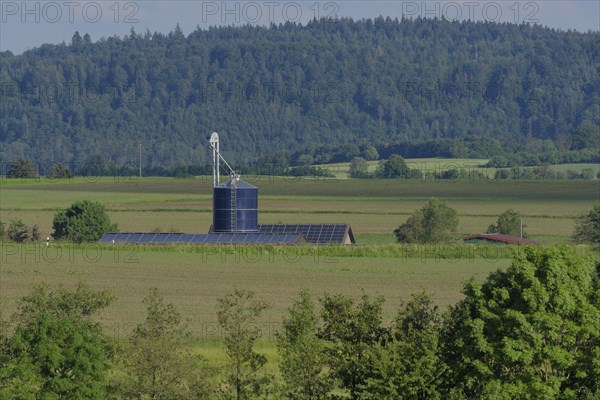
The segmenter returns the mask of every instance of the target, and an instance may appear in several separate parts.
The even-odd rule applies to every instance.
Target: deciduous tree
[[[110,345],[103,335],[99,324],[89,319],[90,315],[109,304],[113,298],[105,292],[98,292],[91,290],[88,285],[80,284],[75,291],[69,291],[62,287],[52,290],[47,286],[38,286],[31,295],[24,297],[14,318],[16,324],[15,333],[6,340],[3,347],[6,353],[0,360],[0,398],[31,399],[106,399],[106,380],[110,350]]]
[[[579,214],[576,220],[576,226],[572,237],[575,242],[580,243],[600,244],[600,202],[594,205],[591,211]]]
[[[350,164],[348,175],[352,178],[369,178],[370,174],[368,171],[368,165],[366,160],[360,157],[355,157]]]
[[[283,320],[282,329],[277,338],[278,351],[281,357],[280,366],[281,373],[285,386],[285,398],[292,400],[312,400],[323,399],[331,387],[332,383],[325,375],[324,369],[325,365],[324,344],[317,336],[317,328],[318,319],[313,302],[308,291],[304,290],[300,292],[299,297],[288,310],[288,314]]]
[[[120,394],[127,399],[174,399],[189,400],[209,398],[213,391],[211,380],[214,374],[201,356],[194,354],[190,339],[190,334],[174,305],[165,303],[157,288],[152,288],[144,300],[147,307],[147,315],[145,321],[136,327],[120,357],[124,375],[115,377],[115,384]]]
[[[394,232],[398,242],[409,243],[437,243],[450,241],[452,238],[452,232],[455,232],[458,225],[458,220],[456,211],[437,199],[433,198],[423,207],[412,214],[405,223],[399,226]]]
[[[270,377],[264,374],[262,370],[267,361],[265,355],[254,352],[254,346],[261,332],[256,324],[256,320],[267,307],[266,303],[254,299],[254,292],[235,289],[234,292],[218,299],[218,308],[217,315],[219,324],[222,329],[226,355],[228,360],[225,384],[228,389],[224,395],[239,400],[249,399],[259,394],[270,381]]]
[[[46,173],[46,177],[52,179],[60,179],[71,178],[73,177],[73,173],[63,164],[57,164],[52,166],[48,172]]]
[[[379,178],[389,179],[400,178],[408,178],[410,174],[409,169],[404,159],[400,156],[396,154],[392,154],[387,160],[382,160],[379,164],[375,173],[375,176]]]
[[[7,178],[35,178],[37,175],[37,169],[35,165],[30,159],[21,158],[16,161],[10,165],[10,168],[7,174]]]
[[[511,209],[508,209],[499,215],[497,219],[496,224],[492,224],[487,228],[487,233],[499,233],[503,234],[516,236],[520,236],[521,232],[521,223],[522,217],[520,213]],[[523,237],[526,237],[526,234],[523,230]]]
[[[117,232],[118,228],[116,224],[112,224],[103,205],[99,203],[85,200],[77,202],[64,211],[55,214],[53,222],[53,227],[54,231],[52,235],[56,240],[66,240],[78,243],[96,241],[106,232]]]
[[[567,248],[526,248],[513,262],[507,270],[491,274],[482,285],[472,280],[464,287],[465,298],[452,309],[443,333],[444,357],[451,369],[449,383],[456,393],[461,393],[468,398],[503,399],[579,399],[590,393],[600,394],[600,310],[598,278],[594,263]]]
[[[401,306],[390,336],[386,341],[375,344],[369,354],[367,364],[370,368],[370,375],[361,389],[359,398],[372,400],[387,399],[404,399],[408,400],[429,399],[441,399],[441,388],[447,369],[441,358],[439,348],[439,337],[441,317],[429,296],[424,293],[420,293],[412,296],[411,301]]]
[[[382,326],[383,317],[382,312],[383,296],[371,301],[367,295],[363,295],[361,301],[355,306],[354,301],[342,295],[325,295],[320,301],[322,306],[321,315],[323,324],[319,331],[319,337],[328,342],[325,352],[332,377],[340,382],[341,386],[352,399],[357,399],[368,379],[372,374],[370,362],[372,349],[388,336],[390,332]]]
[[[20,218],[11,220],[6,233],[7,238],[12,241],[16,243],[22,243],[28,240],[29,236],[29,232],[28,228],[25,224]]]

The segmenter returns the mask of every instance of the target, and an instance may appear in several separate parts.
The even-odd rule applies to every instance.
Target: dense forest
[[[302,25],[289,23],[267,27],[244,26],[198,29],[186,37],[177,26],[170,34],[131,32],[128,36],[93,39],[87,34],[75,33],[70,44],[46,44],[20,55],[0,52],[0,83],[2,91],[2,112],[0,116],[0,159],[6,163],[25,156],[39,165],[58,163],[77,166],[91,161],[121,164],[137,160],[141,143],[145,166],[201,165],[207,162],[206,137],[214,130],[221,134],[226,156],[239,165],[274,160],[282,163],[348,161],[360,155],[368,143],[375,145],[380,155],[483,157],[503,156],[515,151],[548,152],[587,151],[588,156],[572,156],[575,161],[597,157],[595,132],[600,124],[599,32],[566,32],[538,26],[476,22],[455,22],[433,19],[395,20],[380,17],[374,20],[321,20]]]

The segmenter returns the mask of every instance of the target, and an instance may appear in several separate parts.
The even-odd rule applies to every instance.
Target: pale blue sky
[[[17,54],[45,43],[69,43],[74,32],[89,33],[94,41],[102,37],[128,34],[132,26],[138,33],[148,30],[169,33],[178,22],[186,36],[198,25],[204,28],[217,25],[254,24],[266,25],[271,22],[297,21],[304,23],[314,17],[332,16],[349,17],[356,19],[375,17],[380,15],[400,18],[403,14],[414,17],[444,17],[448,19],[469,19],[499,21],[516,23],[533,22],[563,30],[572,29],[580,31],[600,31],[600,2],[583,0],[569,1],[476,1],[472,0],[440,1],[279,1],[272,0],[258,1],[128,1],[104,0],[10,1],[0,0],[0,51],[9,50]]]

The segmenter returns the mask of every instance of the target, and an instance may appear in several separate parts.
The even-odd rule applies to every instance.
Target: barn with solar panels
[[[166,233],[105,233],[98,243],[113,244],[119,243],[168,245],[173,244],[194,244],[198,245],[215,244],[265,244],[298,245],[304,243],[324,245],[329,244],[347,245],[356,243],[350,226],[346,224],[258,224],[258,188],[240,179],[240,175],[235,172],[221,155],[219,147],[219,137],[217,133],[213,133],[210,138],[213,160],[213,223],[206,234]],[[222,184],[220,174],[221,160],[230,173],[230,178]]]

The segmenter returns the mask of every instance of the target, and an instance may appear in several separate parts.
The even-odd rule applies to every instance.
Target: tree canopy
[[[136,327],[128,342],[124,347],[121,354],[124,376],[117,375],[115,384],[120,394],[126,398],[139,399],[172,399],[191,400],[210,397],[213,389],[209,381],[213,374],[202,357],[194,353],[189,334],[178,310],[171,304],[166,304],[158,289],[152,287],[143,302],[147,307],[147,315],[145,321]]]
[[[522,218],[520,213],[511,209],[508,209],[499,215],[495,224],[491,224],[487,229],[487,233],[498,233],[515,236],[520,236],[521,232],[521,220]],[[527,237],[524,231],[523,232],[523,237]]]
[[[398,242],[409,243],[437,243],[450,241],[452,233],[455,231],[458,225],[458,219],[456,211],[437,199],[432,198],[429,202],[410,216],[405,223],[400,225],[394,232]]]
[[[312,21],[304,26],[292,23],[278,25],[199,28],[185,37],[179,28],[168,34],[146,32],[91,40],[90,35],[75,34],[70,44],[46,44],[17,56],[0,51],[0,83],[3,93],[3,111],[0,116],[0,160],[11,163],[21,156],[34,160],[42,173],[54,163],[64,163],[72,172],[89,162],[123,166],[138,162],[138,146],[142,142],[144,167],[207,164],[204,136],[216,129],[229,144],[225,155],[238,164],[256,162],[280,151],[288,162],[294,154],[308,154],[318,163],[349,161],[354,157],[375,158],[377,152],[360,150],[371,144],[384,159],[392,153],[464,157],[493,157],[508,149],[534,148],[540,142],[550,142],[555,151],[544,153],[553,158],[557,151],[592,151],[597,144],[600,115],[597,58],[598,32],[566,32],[538,26],[430,19],[398,20],[381,17],[356,21],[347,19]]]
[[[104,206],[99,203],[85,200],[73,203],[71,207],[54,215],[53,226],[54,231],[52,235],[56,240],[66,240],[78,243],[96,241],[106,232],[114,232],[118,231],[117,225],[111,223]]]
[[[452,309],[442,341],[445,347],[445,357],[451,372],[451,386],[468,398],[503,399],[580,399],[590,393],[598,393],[600,386],[600,312],[598,279],[593,262],[576,254],[572,249],[564,248],[526,248],[513,262],[507,270],[494,273],[482,284],[471,281],[464,287],[465,298]]]
[[[580,243],[589,243],[599,245],[600,243],[600,202],[597,202],[589,212],[579,214],[576,220],[576,226],[572,237],[575,242]]]
[[[0,398],[53,399],[63,398],[76,399],[105,399],[107,395],[107,378],[110,347],[102,332],[99,324],[90,320],[90,315],[107,306],[113,299],[108,293],[92,291],[86,284],[80,284],[73,292],[61,287],[53,289],[43,285],[37,287],[32,294],[22,299],[19,310],[15,316],[16,324],[15,333],[0,344],[2,352],[0,356]]]

